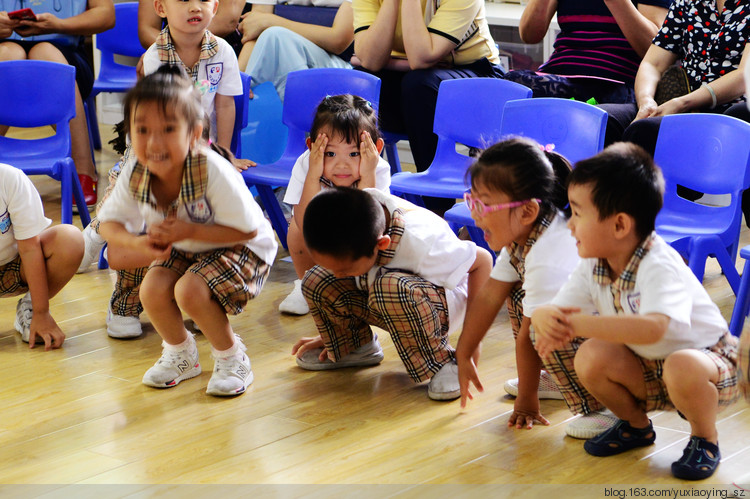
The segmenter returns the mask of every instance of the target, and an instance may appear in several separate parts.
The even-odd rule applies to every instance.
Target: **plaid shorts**
[[[719,378],[716,384],[719,398],[718,400],[719,406],[729,405],[736,401],[740,393],[737,376],[737,339],[729,333],[725,334],[714,346],[700,350],[712,360],[719,370]],[[646,411],[669,409],[674,408],[667,391],[666,385],[663,380],[663,366],[665,359],[645,359],[636,355],[642,367],[646,389],[646,401],[640,401],[642,408]]]
[[[373,334],[370,324],[389,332],[395,347],[410,377],[417,382],[429,379],[456,356],[448,341],[449,320],[446,296],[443,288],[417,275],[400,271],[381,269],[371,286],[360,290],[354,278],[337,278],[323,267],[315,266],[306,273],[302,283],[302,289],[319,332],[332,360],[338,360],[360,346],[372,340]]]
[[[20,270],[21,266],[21,259],[19,254],[14,259],[0,267],[0,296],[9,296],[7,297],[18,295],[28,291],[28,285],[22,278]]]
[[[143,310],[139,295],[140,286],[145,276],[148,267],[135,268],[137,269],[120,270],[116,271],[117,278],[115,284],[113,293],[110,302],[110,307],[114,314],[129,317],[138,317]]]
[[[212,293],[214,298],[224,309],[227,314],[234,315],[240,314],[249,300],[254,298],[259,294],[270,271],[271,266],[264,262],[244,244],[198,253],[187,252],[173,249],[169,259],[162,261],[154,261],[149,268],[158,267],[163,267],[171,269],[181,275],[190,272],[199,276],[205,281]]]

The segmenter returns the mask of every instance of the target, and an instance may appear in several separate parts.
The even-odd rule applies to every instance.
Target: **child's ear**
[[[166,18],[166,13],[163,6],[162,0],[154,0],[154,10],[156,11],[157,15],[163,18]]]
[[[614,230],[615,238],[619,239],[623,239],[632,234],[635,229],[635,222],[632,216],[622,212],[614,215]]]
[[[391,242],[391,239],[389,235],[381,235],[378,239],[376,243],[376,252],[379,251],[386,250],[389,246]]]
[[[382,153],[384,146],[384,141],[382,138],[378,138],[376,142],[375,143],[376,148],[378,152],[378,154],[382,154]]]
[[[219,0],[214,1],[213,10],[212,14],[215,15],[218,9],[219,4]]]
[[[199,124],[194,127],[191,136],[190,148],[192,149],[196,147],[196,146],[199,142],[202,136],[203,130],[203,124]]]
[[[311,150],[312,145],[312,141],[310,137],[307,137],[306,140],[306,145],[309,151],[310,150]]]
[[[526,225],[530,225],[534,223],[537,219],[541,209],[540,205],[538,201],[533,199],[522,206],[521,222]]]

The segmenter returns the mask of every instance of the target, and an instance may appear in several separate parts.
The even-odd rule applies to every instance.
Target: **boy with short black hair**
[[[26,292],[17,304],[15,326],[24,341],[33,349],[35,343],[44,343],[46,350],[61,348],[65,335],[50,313],[49,302],[73,277],[83,255],[83,238],[80,231],[73,225],[65,224],[49,227],[51,220],[45,217],[41,200],[37,191],[30,179],[20,170],[10,165],[0,163],[0,296],[13,296]]]
[[[646,412],[675,406],[691,425],[691,437],[682,457],[672,464],[672,473],[679,478],[693,480],[703,479],[712,475],[720,461],[716,417],[719,406],[732,403],[738,396],[736,369],[737,344],[719,310],[677,252],[653,231],[656,216],[661,207],[664,185],[660,170],[644,150],[631,143],[616,143],[592,158],[577,163],[569,179],[569,198],[573,214],[568,224],[577,241],[578,251],[583,260],[549,306],[537,308],[532,317],[537,349],[543,357],[575,337],[591,338],[581,345],[575,358],[575,369],[583,385],[619,418],[615,426],[583,444],[591,455],[609,456],[654,443],[655,433]]]
[[[311,370],[322,370],[378,364],[383,358],[382,350],[369,325],[374,325],[388,331],[410,377],[416,382],[429,380],[428,395],[435,400],[452,400],[460,396],[454,349],[448,344],[448,335],[462,324],[467,303],[490,275],[491,261],[489,253],[469,241],[460,241],[444,220],[427,210],[375,189],[361,190],[335,187],[321,192],[310,201],[303,219],[304,239],[316,264],[305,276],[302,287],[320,335],[313,338],[303,338],[292,347],[299,366]]]

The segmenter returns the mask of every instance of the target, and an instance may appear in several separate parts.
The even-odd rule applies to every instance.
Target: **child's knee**
[[[697,350],[679,350],[667,356],[664,362],[663,367],[662,377],[670,392],[679,387],[688,387],[705,384],[706,382],[713,381],[718,377],[718,369],[708,356]]]
[[[75,226],[68,224],[60,224],[44,230],[41,235],[40,240],[44,254],[48,257],[53,254],[63,256],[65,260],[69,260],[75,263],[79,263],[83,256],[85,245],[82,232]]]
[[[206,304],[211,298],[211,291],[205,281],[200,276],[189,272],[184,275],[176,282],[174,292],[175,299],[180,309],[190,314],[191,312],[206,306]]]
[[[154,267],[149,270],[144,277],[139,290],[139,294],[142,304],[147,308],[154,305],[172,301],[174,294],[174,285],[172,280],[168,278],[171,271],[162,267]]]
[[[606,355],[606,350],[604,342],[594,339],[589,339],[582,344],[578,349],[574,359],[574,367],[576,372],[582,379],[586,379],[592,376],[599,376],[606,371],[608,365],[609,355]]]

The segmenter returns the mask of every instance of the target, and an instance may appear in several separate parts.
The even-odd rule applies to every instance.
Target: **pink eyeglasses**
[[[475,211],[482,216],[486,216],[489,213],[506,209],[509,209],[521,206],[529,202],[534,201],[541,202],[541,200],[537,198],[493,205],[486,205],[481,201],[473,197],[469,192],[464,192],[464,200],[470,211]]]

